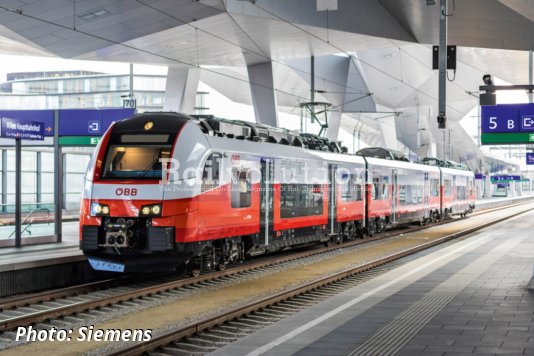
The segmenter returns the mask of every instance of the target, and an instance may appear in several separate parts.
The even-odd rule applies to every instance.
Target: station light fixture
[[[485,85],[493,85],[492,76],[489,74],[484,74],[482,78]]]
[[[480,94],[479,97],[479,103],[481,106],[486,105],[496,105],[496,97],[495,90],[488,89],[487,88],[485,92]],[[482,78],[483,83],[487,86],[492,86],[494,85],[491,74],[485,74]]]

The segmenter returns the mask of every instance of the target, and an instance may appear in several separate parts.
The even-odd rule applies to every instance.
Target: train
[[[411,162],[397,152],[379,148],[367,148],[350,155],[340,144],[322,137],[254,123],[216,118],[209,115],[190,116],[173,112],[141,113],[112,124],[102,137],[88,164],[80,210],[80,247],[94,270],[118,272],[148,272],[182,270],[194,276],[204,271],[220,270],[251,257],[306,244],[328,244],[370,236],[393,226],[412,223],[423,224],[456,215],[464,216],[472,212],[475,206],[474,174],[464,166],[433,158]]]

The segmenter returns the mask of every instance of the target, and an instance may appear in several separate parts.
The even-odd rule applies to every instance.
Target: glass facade
[[[10,82],[11,93],[0,93],[0,107],[4,109],[53,109],[122,107],[123,97],[129,95],[130,75],[92,75],[80,77],[63,77],[15,80]],[[134,75],[134,96],[137,100],[137,108],[139,112],[151,110],[160,110],[163,106],[166,81],[166,76],[146,75]]]

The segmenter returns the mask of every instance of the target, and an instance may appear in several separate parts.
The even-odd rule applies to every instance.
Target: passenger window
[[[375,200],[379,200],[381,195],[380,188],[380,183],[379,185],[380,179],[378,178],[373,178],[372,191],[372,199]]]
[[[221,154],[215,153],[209,156],[206,161],[204,166],[202,182],[201,189],[202,192],[212,189],[218,186],[220,177],[221,161]]]
[[[281,218],[290,218],[315,215],[322,215],[323,211],[323,190],[321,184],[281,184],[280,191],[281,189]]]
[[[242,208],[251,206],[251,187],[249,173],[245,170],[240,170],[234,169],[232,172],[231,195],[231,208]]]
[[[444,189],[444,195],[446,196],[450,196],[451,194],[451,180],[445,180],[443,181]]]
[[[430,182],[431,195],[432,197],[436,197],[439,196],[439,180],[437,179],[431,179]]]
[[[341,189],[342,202],[355,201],[362,201],[362,180],[360,176],[354,174],[350,174],[350,176],[343,176],[343,183]]]

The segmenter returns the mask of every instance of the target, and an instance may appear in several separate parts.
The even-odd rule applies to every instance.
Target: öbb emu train
[[[241,261],[248,257],[308,243],[327,243],[364,237],[401,223],[434,221],[455,214],[465,215],[474,209],[474,174],[466,169],[408,162],[385,156],[381,158],[347,154],[335,143],[311,134],[297,134],[287,130],[248,123],[214,118],[210,116],[191,117],[175,113],[145,113],[114,123],[103,136],[90,161],[85,181],[80,218],[80,245],[94,269],[121,272],[169,270],[184,267],[193,275],[203,270],[222,269],[227,265]]]

